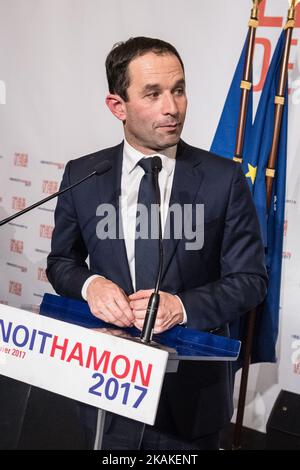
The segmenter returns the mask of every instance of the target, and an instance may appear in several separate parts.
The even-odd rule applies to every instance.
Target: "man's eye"
[[[152,98],[157,98],[159,96],[159,92],[154,92],[150,93],[146,96]]]
[[[179,88],[175,89],[175,94],[178,95],[183,95],[184,93],[184,89],[182,88]]]

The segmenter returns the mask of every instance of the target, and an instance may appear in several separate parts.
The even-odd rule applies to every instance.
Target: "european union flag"
[[[287,111],[288,96],[286,85],[285,98],[280,135],[271,202],[269,210],[267,208],[265,177],[273,137],[274,125],[275,98],[280,74],[280,67],[285,41],[285,31],[283,31],[276,46],[261,95],[253,125],[251,124],[252,118],[252,95],[249,99],[249,103],[243,152],[243,169],[247,178],[257,211],[266,252],[266,264],[269,277],[269,281],[267,297],[256,318],[255,330],[251,362],[276,362],[275,350],[278,333],[280,291],[282,256],[284,215],[287,144]],[[240,77],[238,71],[239,65],[234,77],[212,145],[211,150],[225,157],[233,157],[236,137],[236,129],[240,99],[238,91]],[[241,338],[241,330],[243,321],[231,325],[231,336]],[[226,152],[222,148],[221,141],[227,146]],[[229,126],[232,130],[230,136],[228,131]],[[231,104],[235,100],[235,107]],[[232,112],[230,116],[230,105]]]
[[[286,85],[282,118],[271,201],[270,209],[267,210],[265,176],[272,143],[274,128],[275,97],[277,93],[282,57],[284,49],[286,32],[284,29],[281,34],[274,52],[260,99],[251,135],[252,149],[246,148],[244,164],[253,165],[256,175],[252,189],[253,197],[261,227],[266,253],[266,264],[269,277],[268,292],[262,310],[257,316],[252,355],[252,362],[276,362],[276,342],[278,334],[280,293],[282,258],[286,178],[288,106],[288,86]]]
[[[240,86],[243,79],[244,64],[246,59],[249,33],[248,33],[243,49],[236,68],[226,100],[223,109],[219,123],[211,146],[211,152],[224,157],[232,159],[234,157],[236,137],[240,106],[240,102],[242,90]],[[245,129],[245,135],[244,146],[249,142],[252,125],[253,101],[253,93],[251,88],[248,101],[248,106]]]

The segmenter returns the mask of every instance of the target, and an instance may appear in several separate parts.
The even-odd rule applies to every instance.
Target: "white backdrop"
[[[0,0],[0,219],[57,190],[64,166],[68,160],[117,143],[122,139],[122,128],[105,107],[104,102],[107,89],[104,64],[106,55],[114,43],[132,36],[143,35],[162,38],[174,44],[178,49],[185,63],[188,89],[189,107],[183,138],[193,145],[209,149],[234,70],[245,38],[252,0],[217,0],[213,2],[193,0],[109,0]],[[291,52],[290,83],[289,139],[286,220],[282,290],[281,327],[278,345],[279,362],[275,365],[267,364],[252,366],[247,403],[245,425],[263,431],[275,398],[281,388],[300,393],[300,318],[297,307],[300,303],[299,194],[300,166],[298,162],[300,147],[299,125],[300,119],[300,34],[298,21]],[[37,312],[43,292],[53,292],[45,277],[46,256],[49,252],[55,202],[50,203],[1,228],[0,277],[0,302]],[[266,0],[262,24],[257,33],[258,42],[255,55],[255,83],[259,84],[263,58],[269,43],[272,52],[288,8],[287,0]]]

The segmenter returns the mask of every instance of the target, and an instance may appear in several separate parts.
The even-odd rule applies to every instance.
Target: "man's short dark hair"
[[[132,60],[149,52],[153,52],[158,55],[169,54],[175,55],[179,60],[184,72],[184,66],[180,56],[176,48],[169,43],[159,39],[144,37],[129,38],[126,42],[120,42],[114,45],[107,57],[105,64],[109,90],[110,93],[117,94],[126,101],[128,101],[127,89],[130,85],[130,81],[128,71],[128,66]]]

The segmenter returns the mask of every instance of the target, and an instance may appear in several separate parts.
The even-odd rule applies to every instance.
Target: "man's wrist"
[[[182,322],[179,323],[179,325],[185,325],[187,322],[187,316],[185,308],[179,296],[175,295],[175,296],[179,301],[181,305],[183,315],[183,319]]]
[[[91,275],[85,282],[83,285],[81,292],[81,296],[82,296],[84,300],[87,300],[87,290],[90,284],[93,280],[97,278],[101,278],[105,279],[105,277],[100,275]]]

